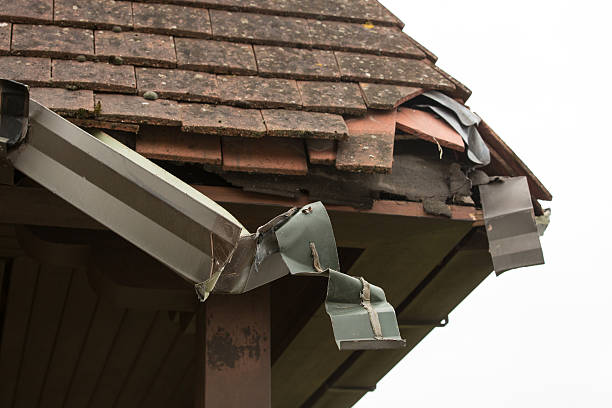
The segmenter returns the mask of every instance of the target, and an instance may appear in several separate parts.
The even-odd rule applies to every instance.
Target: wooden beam
[[[224,407],[233,408],[251,407],[256,408],[269,408],[271,404],[270,321],[270,296],[269,285],[238,296],[213,295],[204,303],[200,304],[196,318],[196,364],[195,407],[200,408]]]
[[[64,227],[71,228],[102,229],[106,228],[70,204],[43,188],[29,187],[0,186],[0,200],[2,207],[0,214],[0,223]],[[233,208],[242,207],[242,214],[235,214],[248,228],[256,228],[287,208],[304,205],[311,201],[308,196],[303,195],[296,199],[291,199],[262,194],[245,192],[234,187],[194,186],[199,191],[226,207],[230,212]],[[330,213],[345,214],[352,214],[361,218],[376,216],[386,216],[450,220],[445,217],[430,215],[425,212],[421,203],[413,202],[385,200],[376,200],[371,209],[356,209],[350,206],[328,205],[326,207]],[[477,222],[483,219],[482,211],[473,207],[452,205],[452,221]],[[258,210],[266,208],[273,210],[268,218],[257,217],[259,223],[251,227],[249,218],[243,221],[245,205],[251,213],[255,205]]]

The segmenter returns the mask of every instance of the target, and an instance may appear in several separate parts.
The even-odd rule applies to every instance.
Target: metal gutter
[[[318,202],[291,209],[259,227],[255,233],[249,233],[236,218],[215,202],[137,153],[102,132],[91,135],[30,98],[28,86],[11,81],[0,80],[0,143],[4,146],[3,155],[15,168],[164,264],[191,283],[201,301],[205,301],[210,293],[240,294],[266,284],[288,274],[326,277],[328,281],[326,306],[339,349],[374,349],[403,347],[405,343],[400,336],[395,313],[381,289],[365,281],[339,272],[338,254],[330,219],[322,203]]]

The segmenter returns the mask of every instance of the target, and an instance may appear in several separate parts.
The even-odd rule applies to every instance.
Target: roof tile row
[[[218,10],[211,10],[168,4],[146,3],[135,3],[100,0],[54,0],[54,20],[46,20],[48,3],[44,2],[38,5],[39,13],[26,12],[13,6],[0,8],[0,18],[16,22],[41,23],[53,23],[64,26],[81,27],[91,29],[109,29],[117,27],[143,32],[169,35],[220,39],[257,44],[295,46],[303,48],[320,48],[336,50],[353,51],[405,57],[424,58],[425,54],[411,39],[397,27],[380,26],[331,21]],[[31,0],[10,0],[13,5],[32,6]]]
[[[345,21],[363,23],[370,22],[385,25],[403,27],[403,23],[376,0],[311,0],[307,1],[299,0],[164,0],[156,0],[160,3],[176,4],[215,9],[253,12],[265,14],[290,16],[328,20]],[[134,0],[147,2],[148,0]]]
[[[399,84],[413,86],[426,86],[433,89],[454,90],[456,86],[436,68],[422,60],[418,60],[334,51],[302,49],[242,44],[221,41],[181,38],[152,34],[132,32],[93,31],[85,29],[53,26],[14,24],[12,32],[12,54],[38,57],[73,58],[82,54],[91,59],[111,60],[120,56],[125,63],[157,67],[175,67],[221,73],[249,75],[258,73],[263,76],[285,77],[295,79],[312,79],[343,80]]]
[[[179,128],[146,126],[141,128],[141,134],[147,136],[137,138],[135,147],[136,151],[146,157],[153,159],[210,164],[213,165],[222,165],[222,158],[220,137],[213,135],[196,135],[183,132]],[[167,143],[170,139],[173,143]]]
[[[52,109],[69,116],[92,117],[105,121],[152,125],[182,127],[184,132],[215,134],[227,136],[258,137],[269,136],[298,138],[345,139],[348,133],[344,119],[339,115],[315,112],[268,109],[261,110],[239,108],[225,105],[195,104],[191,103],[181,104],[175,101],[162,99],[151,101],[136,96],[115,94],[97,93],[87,90],[71,91],[59,88],[32,88],[32,97]]]
[[[18,80],[35,86],[62,87],[143,95],[147,91],[155,91],[162,98],[199,102],[216,103],[252,108],[284,108],[353,115],[363,115],[369,109],[392,109],[401,103],[421,93],[423,89],[382,84],[315,81],[299,81],[288,79],[247,76],[216,75],[203,72],[174,69],[134,67],[129,65],[116,65],[100,62],[80,62],[73,60],[51,60],[46,58],[18,57],[0,57],[0,73],[3,77]]]

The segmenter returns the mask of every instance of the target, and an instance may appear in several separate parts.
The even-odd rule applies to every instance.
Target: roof
[[[315,164],[346,172],[387,173],[392,171],[395,134],[395,117],[379,116],[380,111],[395,111],[399,105],[428,90],[439,90],[463,102],[471,95],[469,89],[435,65],[436,56],[402,31],[403,23],[375,0],[321,0],[305,2],[296,0],[161,0],[157,3],[137,1],[79,0],[13,0],[0,2],[0,76],[32,85],[32,97],[83,127],[109,129],[137,134],[132,147],[149,158],[210,165],[220,172],[239,172],[306,176]],[[483,138],[494,149],[492,166],[499,174],[528,174],[534,198],[551,199],[550,194],[487,126]],[[387,129],[364,129],[360,116],[367,122],[382,118],[389,123]],[[160,99],[151,100],[141,97],[152,90]]]

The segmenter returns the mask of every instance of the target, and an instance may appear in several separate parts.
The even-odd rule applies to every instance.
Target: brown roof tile
[[[333,165],[336,160],[337,152],[336,141],[332,140],[318,139],[307,139],[306,144],[309,161],[312,164]]]
[[[119,131],[137,134],[139,131],[140,126],[136,124],[130,123],[126,123],[107,121],[100,120],[94,119],[88,119],[74,118],[68,117],[67,119],[74,124],[80,127],[85,128],[103,129]]]
[[[116,33],[111,31],[95,31],[95,39],[96,55],[107,58],[115,56],[119,56],[127,63],[159,67],[174,67],[176,64],[176,56],[173,38],[169,36],[150,34],[145,33],[125,32]]]
[[[396,110],[384,112],[370,112],[365,117],[356,119],[348,119],[346,122],[349,129],[349,136],[346,140],[338,142],[338,149],[336,163],[336,169],[363,172],[378,172],[387,173],[391,171],[393,160],[393,151],[396,117]]]
[[[12,24],[4,22],[0,22],[0,55],[7,55],[10,51],[11,34]]]
[[[100,104],[99,115],[102,120],[114,120],[131,123],[172,126],[181,124],[179,117],[179,110],[177,102],[166,100],[161,100],[149,101],[139,96],[108,94],[95,94],[95,99],[96,105]]]
[[[48,56],[61,58],[72,57],[82,54],[87,55],[94,55],[94,50],[93,31],[85,29],[53,26],[49,25],[26,25],[16,24],[13,26],[12,41],[12,50],[15,54],[31,56]]]
[[[429,65],[422,60],[406,59],[382,56],[378,56],[339,52],[335,52],[342,75],[343,80],[351,80],[367,82],[374,82],[395,84],[413,86],[424,86],[432,89],[449,90],[454,90],[454,84]]]
[[[375,26],[371,24],[357,24],[331,21],[309,20],[309,24],[313,46],[329,49],[345,51],[367,52],[385,55],[415,58],[424,58],[425,54],[399,29],[394,27]]]
[[[14,80],[31,85],[48,85],[51,80],[51,60],[47,58],[17,57],[12,56],[0,57],[0,78]]]
[[[304,109],[316,111],[355,115],[363,115],[367,110],[359,87],[357,83],[335,82],[298,81],[298,84],[302,98]]]
[[[52,79],[55,84],[62,85],[75,85],[84,89],[90,89],[99,91],[120,92],[135,93],[136,89],[136,83],[134,71],[134,67],[128,65],[122,66],[112,65],[107,63],[85,62],[78,62],[74,60],[53,60],[52,67]]]
[[[419,95],[425,91],[421,88],[418,88],[386,84],[364,83],[359,83],[368,108],[373,109],[390,110],[395,108],[405,102]]]
[[[452,128],[445,122],[437,118],[431,113],[409,108],[401,107],[398,111],[396,118],[396,123],[397,129],[425,140],[430,141],[451,149],[461,151],[465,151],[465,146],[462,137]]]
[[[253,53],[252,46],[247,44],[240,44],[218,41],[180,38],[175,38],[178,63],[178,67],[188,69],[200,70],[219,73],[227,73],[249,75],[257,73],[257,67]]]
[[[245,109],[222,105],[192,104],[181,104],[180,111],[184,131],[198,133],[221,134],[225,135],[249,137],[261,137],[265,135],[266,128],[259,110],[251,109]]]
[[[136,73],[138,85],[138,91],[141,95],[148,91],[155,91],[160,97],[180,100],[206,102],[214,102],[218,101],[218,96],[217,81],[215,75],[208,73],[175,69],[143,68],[136,68]]]
[[[349,130],[349,136],[375,134],[383,134],[394,135],[396,127],[396,110],[395,109],[388,111],[369,111],[367,115],[361,118],[350,118],[346,119],[346,123]]]
[[[87,90],[70,91],[65,89],[57,88],[30,88],[30,97],[40,103],[44,106],[63,115],[72,115],[77,114],[81,117],[84,115],[93,115],[94,109],[94,100],[93,91]]]
[[[162,4],[148,4],[133,2],[134,26],[139,31],[196,37],[207,38],[211,37],[211,27],[209,13],[206,9],[187,7],[178,5]]]
[[[153,159],[201,163],[216,165],[221,165],[222,159],[220,137],[213,135],[207,135],[187,133],[183,132],[178,127],[160,127],[144,126],[140,128],[140,133],[135,146],[136,151],[146,157]]]
[[[236,171],[295,175],[307,175],[308,169],[303,141],[295,139],[268,138],[256,139],[244,139],[225,137],[222,139],[223,157],[223,170],[228,171]]]
[[[288,45],[307,45],[311,44],[307,20],[298,18],[265,15],[259,14],[235,12],[231,12],[220,10],[210,10],[211,20],[215,38],[260,44]]]
[[[341,139],[347,137],[347,128],[342,116],[333,114],[315,112],[297,111],[278,109],[261,110],[267,130],[267,134],[272,136],[335,139]]]
[[[248,4],[252,6],[254,10],[273,12],[280,14],[293,15],[317,18],[322,19],[332,19],[344,21],[369,22],[377,22],[389,25],[402,25],[401,21],[387,10],[377,1],[367,0],[311,0],[307,1],[299,0],[253,0],[249,1],[233,0],[217,0],[216,3],[221,2],[228,4],[230,3],[240,5]]]
[[[337,20],[341,21],[370,22],[387,25],[403,26],[401,21],[376,1],[368,0],[311,0],[307,1],[301,0],[170,0],[197,7],[207,7],[213,9],[221,9],[235,11],[244,11],[289,16],[305,17]]]
[[[54,18],[56,23],[99,28],[112,28],[113,26],[132,27],[132,8],[130,3],[121,1],[95,0],[55,0],[54,5]]]
[[[225,76],[219,75],[217,79],[219,86],[219,92],[223,101],[226,103],[255,108],[299,108],[302,104],[296,81],[292,80],[275,78],[264,78],[252,76]]]
[[[336,60],[332,51],[300,49],[269,46],[254,46],[259,72],[263,76],[272,76],[287,77],[297,79],[339,79],[340,77]]]
[[[52,13],[53,7],[53,0],[3,0],[0,9],[0,18],[8,20],[12,22],[24,22],[28,23],[45,22],[53,21],[53,17]]]

